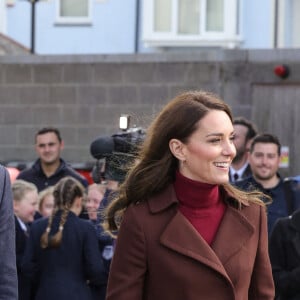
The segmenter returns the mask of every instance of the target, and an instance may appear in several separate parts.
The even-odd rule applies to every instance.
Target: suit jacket
[[[247,178],[252,175],[252,171],[250,166],[248,163],[246,168],[239,179],[239,181]],[[234,182],[233,175],[231,176],[230,172],[229,175],[230,182]]]
[[[178,209],[178,202],[172,185],[160,194],[144,202],[128,207],[125,213],[118,235],[115,252],[111,265],[107,293],[107,300],[180,300],[184,299],[195,300],[203,299],[212,300],[219,300],[274,299],[274,287],[271,268],[268,254],[266,214],[263,207],[252,204],[239,210],[228,204],[224,217],[213,244],[210,247]]]
[[[63,231],[62,241],[60,247],[42,249],[40,246],[40,238],[46,228],[48,223],[48,219],[44,218],[36,220],[31,226],[29,240],[26,247],[21,269],[28,274],[36,286],[36,293],[35,300],[64,300],[68,299],[77,300],[92,300],[92,295],[90,289],[87,283],[89,280],[95,284],[102,284],[105,282],[102,258],[98,248],[97,236],[93,227],[89,221],[78,218],[74,213],[69,212]],[[58,212],[54,218],[50,235],[57,231],[59,223],[61,212]]]
[[[2,166],[0,166],[0,255],[1,253],[0,262],[0,300],[18,300],[17,273],[16,266],[15,243],[15,227],[13,209],[13,205],[12,194],[9,176],[7,170]]]
[[[18,288],[19,300],[30,300],[31,298],[31,294],[32,290],[31,283],[29,279],[23,272],[21,269],[21,263],[24,255],[26,244],[28,240],[28,232],[26,235],[25,232],[22,228],[16,216],[15,217],[16,247],[16,261],[17,265],[18,283]]]
[[[276,289],[276,294],[280,300],[296,300],[300,299],[300,209],[299,211],[294,212],[292,216],[281,218],[276,222],[270,237],[269,249],[271,262],[273,271],[273,275]]]

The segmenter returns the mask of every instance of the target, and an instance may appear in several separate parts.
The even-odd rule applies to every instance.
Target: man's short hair
[[[57,137],[60,143],[61,141],[62,143],[62,140],[60,132],[57,128],[53,127],[45,127],[39,130],[38,131],[35,136],[35,142],[36,140],[38,135],[42,135],[48,133],[54,133]]]
[[[264,133],[256,136],[253,140],[250,147],[250,153],[252,153],[254,149],[255,144],[260,143],[269,143],[277,145],[278,150],[278,154],[280,157],[281,153],[281,145],[278,138],[274,135],[268,133]]]
[[[243,117],[238,117],[233,120],[233,125],[241,125],[247,128],[248,130],[246,136],[246,142],[250,140],[256,136],[258,132],[256,126],[250,121]]]

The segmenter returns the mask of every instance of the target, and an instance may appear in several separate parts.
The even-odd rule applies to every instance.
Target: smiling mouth
[[[270,169],[264,166],[263,166],[258,168],[261,170],[268,170]]]
[[[230,164],[231,163],[225,162],[218,162],[213,164],[217,167],[224,168],[229,168]]]

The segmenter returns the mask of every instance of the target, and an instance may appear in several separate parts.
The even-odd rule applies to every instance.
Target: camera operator
[[[97,138],[91,143],[90,150],[92,156],[97,160],[93,170],[92,175],[94,182],[104,184],[106,187],[106,191],[98,209],[97,219],[94,223],[98,238],[99,244],[99,248],[102,254],[104,265],[106,269],[107,279],[114,248],[114,240],[111,236],[104,232],[102,225],[103,221],[103,212],[107,206],[114,197],[120,183],[124,182],[128,167],[134,161],[136,152],[140,143],[143,139],[145,134],[144,130],[140,128],[132,128],[125,131],[109,136],[101,136]],[[106,289],[106,285],[101,287],[91,286],[95,299],[105,299]]]

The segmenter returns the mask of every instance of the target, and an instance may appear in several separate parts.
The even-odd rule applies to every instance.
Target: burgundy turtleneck
[[[210,246],[213,241],[223,216],[225,212],[226,206],[222,199],[218,185],[203,183],[192,180],[184,176],[180,173],[176,171],[176,179],[174,183],[175,192],[179,201],[179,210],[190,222]]]

